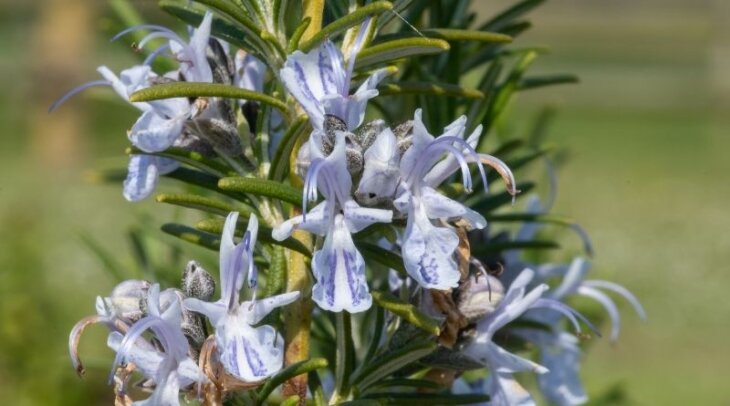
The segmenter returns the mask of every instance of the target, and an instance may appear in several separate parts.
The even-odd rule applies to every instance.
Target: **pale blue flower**
[[[325,158],[319,149],[310,145],[310,153],[315,157],[312,161],[305,180],[304,195],[304,214],[288,220],[275,228],[272,235],[276,240],[282,240],[288,237],[295,228],[300,228],[321,236],[326,236],[322,248],[313,254],[312,267],[316,281],[312,293],[313,300],[323,309],[338,312],[344,310],[353,313],[367,310],[373,304],[365,276],[365,264],[362,256],[355,246],[351,234],[358,232],[375,222],[386,223],[392,221],[392,211],[360,207],[352,198],[350,194],[352,186],[350,175],[347,169],[344,133],[338,131],[334,148],[330,155]],[[318,189],[326,199],[307,213],[307,201],[316,200]]]
[[[427,132],[421,118],[421,110],[417,109],[414,115],[412,144],[400,160],[400,188],[394,204],[397,210],[408,215],[408,219],[402,246],[402,254],[407,272],[424,288],[435,289],[448,289],[456,286],[460,277],[457,264],[453,256],[459,242],[456,232],[448,227],[439,227],[432,221],[454,219],[464,219],[470,227],[480,229],[487,225],[483,216],[464,205],[440,194],[435,188],[460,168],[465,189],[470,192],[473,184],[468,162],[477,163],[485,187],[486,178],[482,162],[493,165],[506,176],[510,185],[514,185],[513,176],[505,164],[495,158],[478,154],[473,148],[481,133],[480,125],[467,140],[463,139],[466,126],[466,117],[462,116],[444,129],[444,133],[436,138]]]
[[[364,44],[370,22],[369,18],[362,26],[353,45],[346,65],[342,52],[328,39],[308,53],[297,51],[288,56],[280,72],[281,80],[289,92],[301,105],[308,116],[315,131],[323,131],[324,114],[332,114],[343,120],[350,131],[362,124],[368,100],[378,96],[377,85],[390,71],[385,68],[376,70],[351,96],[350,92],[351,80],[356,56]]]
[[[581,353],[578,344],[578,339],[575,335],[562,331],[546,331],[534,329],[512,329],[511,333],[536,345],[540,352],[540,363],[550,370],[546,373],[538,376],[538,384],[543,395],[552,403],[563,406],[573,406],[586,403],[588,399],[580,378],[580,363]]]
[[[187,309],[205,315],[215,327],[215,335],[221,362],[227,372],[244,382],[255,382],[267,378],[281,369],[283,361],[283,340],[273,327],[266,325],[253,327],[274,309],[294,302],[299,296],[299,292],[291,292],[258,300],[254,299],[240,302],[240,291],[247,276],[249,287],[256,287],[256,273],[253,261],[253,252],[258,230],[258,220],[254,214],[249,218],[247,230],[241,242],[236,245],[233,239],[238,216],[238,212],[232,212],[227,217],[221,238],[220,257],[221,299],[216,302],[206,302],[193,298],[185,299],[184,304]]]
[[[363,155],[364,161],[364,167],[358,187],[355,194],[365,199],[386,198],[392,198],[396,192],[400,179],[400,156],[396,138],[391,129],[387,128],[378,134],[373,144],[367,149]]]
[[[590,325],[582,316],[560,302],[542,297],[548,289],[548,285],[540,284],[528,291],[528,287],[535,276],[535,272],[529,269],[524,269],[512,283],[495,310],[477,322],[476,335],[472,341],[468,343],[464,351],[466,355],[481,363],[489,369],[490,375],[487,384],[492,406],[513,405],[531,405],[535,403],[529,394],[513,377],[514,373],[530,371],[540,375],[548,373],[548,369],[544,366],[510,353],[492,341],[494,333],[512,321],[522,316],[530,309],[549,309],[557,312],[568,318],[579,332],[580,328],[576,316]]]
[[[116,367],[121,364],[132,363],[147,378],[155,381],[155,389],[152,395],[144,401],[134,403],[140,405],[153,405],[174,406],[179,405],[179,391],[194,383],[202,384],[208,382],[207,378],[189,355],[188,342],[181,329],[182,318],[181,295],[173,290],[168,290],[160,294],[159,285],[155,284],[149,289],[147,303],[148,315],[135,322],[124,336],[117,332],[111,333],[108,339],[108,345],[117,352],[112,369],[112,374],[116,373]],[[160,351],[142,336],[147,331],[151,331],[161,346]]]

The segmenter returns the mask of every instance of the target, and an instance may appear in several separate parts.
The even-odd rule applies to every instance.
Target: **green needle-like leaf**
[[[444,39],[448,41],[475,41],[487,43],[508,43],[512,41],[512,37],[501,33],[473,30],[454,29],[444,28],[437,28],[435,29],[429,29],[422,32],[425,36]]]
[[[412,38],[398,39],[381,43],[365,48],[359,53],[355,64],[357,69],[376,64],[390,61],[410,56],[436,54],[446,51],[450,49],[449,43],[443,40],[429,38],[416,37]]]
[[[272,229],[259,224],[258,239],[263,242],[278,245],[298,252],[308,257],[311,257],[311,252],[303,245],[298,241],[292,238],[281,241],[274,240],[271,235]],[[200,221],[195,225],[195,229],[214,235],[220,235],[223,229],[224,219],[220,218],[213,218]],[[239,218],[236,230],[238,234],[242,236],[247,225],[247,219]]]
[[[270,166],[269,179],[275,180],[279,180],[283,179],[289,166],[289,162],[288,160],[296,143],[298,138],[303,135],[307,127],[308,117],[303,115],[297,118],[289,127],[282,138],[275,152]]]
[[[405,406],[409,405],[422,406],[425,404],[442,405],[467,405],[488,402],[490,398],[488,395],[472,394],[437,394],[429,393],[427,397],[420,393],[374,393],[367,395],[367,399],[373,399],[377,401],[379,405],[401,405]]]
[[[238,209],[231,204],[220,200],[204,196],[192,194],[164,194],[158,194],[155,199],[157,202],[170,204],[199,210],[218,215],[224,216],[233,211],[239,211],[246,217],[250,216],[251,212],[250,210],[244,210]]]
[[[132,102],[141,102],[180,97],[192,98],[203,97],[220,97],[225,98],[251,100],[266,104],[278,109],[284,113],[287,113],[287,105],[280,100],[271,96],[261,93],[223,84],[215,83],[187,82],[176,82],[172,83],[165,83],[142,89],[130,95],[129,100]]]
[[[218,187],[223,190],[273,198],[286,202],[299,207],[302,202],[302,191],[282,183],[266,179],[242,177],[230,177],[222,178],[218,183]]]
[[[323,358],[315,358],[295,363],[286,367],[267,380],[257,393],[257,398],[259,402],[265,401],[274,389],[286,381],[296,376],[319,369],[326,368],[328,364],[327,360]]]
[[[393,351],[378,357],[371,363],[362,369],[359,374],[353,377],[353,386],[357,387],[361,392],[370,386],[402,368],[428,355],[437,348],[437,343],[430,341],[417,341]]]
[[[377,15],[393,8],[392,2],[384,1],[378,1],[359,8],[343,17],[336,20],[324,27],[308,41],[300,45],[300,49],[306,53],[327,38],[332,37],[336,34],[354,26],[362,22],[369,16]]]
[[[179,162],[184,163],[211,174],[221,177],[236,174],[231,168],[221,163],[210,158],[206,158],[200,153],[176,147],[171,147],[163,151],[152,153],[143,151],[136,147],[129,147],[125,152],[129,155],[150,155],[164,157],[173,159]]]
[[[434,320],[420,311],[417,307],[409,303],[405,302],[386,292],[380,292],[374,291],[372,294],[373,298],[378,305],[407,321],[417,327],[436,336],[440,335],[440,328],[438,323]]]
[[[579,81],[577,76],[570,74],[557,74],[555,75],[550,75],[527,77],[523,78],[517,85],[517,90],[525,90],[560,84],[569,84],[578,83]]]
[[[168,223],[161,226],[161,230],[166,233],[174,236],[188,242],[216,251],[218,251],[220,246],[219,232],[218,235],[202,231],[181,224],[173,223]]]
[[[378,87],[379,95],[382,96],[408,94],[425,94],[429,95],[459,97],[470,99],[480,99],[484,97],[483,93],[477,89],[462,87],[462,86],[446,83],[418,82],[400,82],[396,83],[385,84]]]

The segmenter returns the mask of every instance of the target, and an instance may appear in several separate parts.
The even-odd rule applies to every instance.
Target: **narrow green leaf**
[[[392,378],[390,379],[382,380],[372,385],[370,389],[378,389],[394,387],[414,388],[436,390],[443,388],[440,385],[433,381],[424,379],[396,378]]]
[[[162,176],[169,178],[178,180],[188,185],[193,185],[222,194],[241,201],[246,200],[246,196],[237,193],[220,190],[217,185],[219,178],[204,172],[187,168],[181,167],[170,173]]]
[[[300,45],[300,49],[304,52],[307,52],[322,42],[326,38],[330,38],[338,33],[346,30],[359,24],[369,16],[377,15],[393,8],[392,2],[384,1],[377,1],[361,7],[350,13],[340,18],[325,26],[308,41]]]
[[[487,43],[508,43],[512,41],[512,37],[501,33],[483,31],[459,29],[441,28],[423,30],[422,32],[425,36],[443,39],[449,41],[475,41]]]
[[[383,248],[371,243],[363,242],[357,242],[356,244],[361,254],[367,259],[378,263],[386,267],[394,269],[397,271],[405,274],[405,268],[401,256],[389,250]]]
[[[484,97],[483,93],[477,89],[462,87],[462,86],[446,83],[414,82],[399,82],[395,83],[385,84],[378,87],[379,95],[382,96],[406,94],[423,94],[441,96],[448,96],[465,98],[470,99],[480,99]]]
[[[286,282],[287,260],[285,253],[284,248],[278,245],[272,245],[270,265],[267,274],[266,285],[264,290],[266,297],[272,296],[283,292]]]
[[[273,198],[286,202],[298,207],[302,205],[302,191],[282,183],[270,180],[258,178],[238,177],[221,178],[217,185],[220,189],[234,192],[245,193]]]
[[[437,343],[430,341],[417,341],[400,348],[394,351],[381,355],[361,370],[359,374],[353,377],[353,386],[356,386],[361,392],[365,390],[370,386],[402,368],[426,356],[432,352],[437,348]]]
[[[296,376],[310,372],[319,369],[326,368],[328,364],[327,360],[323,358],[314,358],[311,359],[295,363],[286,367],[267,380],[257,392],[257,399],[261,402],[265,401],[274,389],[286,381]]]
[[[271,229],[260,224],[259,226],[258,239],[263,242],[282,246],[282,247],[296,251],[308,257],[311,257],[311,252],[297,240],[290,238],[282,241],[278,241],[272,238],[271,234],[272,230]],[[202,220],[195,224],[195,229],[214,235],[220,235],[223,229],[224,219],[220,218],[212,218],[210,219]],[[247,225],[247,219],[239,218],[236,230],[239,236],[243,234]]]
[[[563,84],[569,84],[578,83],[579,81],[577,76],[570,74],[556,74],[552,75],[536,76],[523,78],[517,85],[517,90],[527,90],[542,87]]]
[[[427,332],[436,336],[440,335],[440,330],[439,323],[423,313],[415,306],[409,303],[405,302],[386,292],[372,291],[373,298],[378,305],[407,321],[417,327]]]
[[[425,399],[423,393],[373,393],[366,396],[369,399],[373,399],[378,401],[380,405],[401,405],[405,406],[410,405],[423,406],[425,401],[429,404],[438,405],[467,405],[488,402],[490,398],[488,395],[472,394],[437,394],[429,393]]]
[[[479,30],[492,31],[498,31],[506,25],[511,23],[518,18],[530,11],[544,2],[546,0],[524,0],[511,7],[489,20],[479,27]]]
[[[330,404],[336,404],[347,398],[350,390],[350,375],[354,367],[354,345],[352,335],[352,328],[350,314],[344,310],[335,314],[336,322],[336,347],[335,358],[336,362],[335,369],[335,387],[332,395],[330,399]]]
[[[522,249],[537,249],[541,250],[548,249],[556,249],[560,248],[560,245],[553,241],[547,240],[530,240],[526,241],[521,241],[489,242],[472,248],[472,255],[482,255],[498,253],[507,250]]]
[[[275,180],[279,180],[283,179],[289,166],[289,157],[299,137],[305,134],[305,129],[308,128],[308,116],[302,115],[297,118],[287,129],[278,146],[275,152],[270,166],[269,179]]]
[[[160,203],[165,203],[183,207],[195,209],[218,215],[224,216],[233,211],[239,211],[247,217],[251,215],[251,211],[247,210],[236,209],[233,205],[223,201],[208,197],[192,194],[168,194],[165,193],[156,195],[155,200]]]
[[[306,30],[309,26],[311,22],[311,17],[305,17],[299,25],[292,34],[289,40],[287,47],[287,54],[293,53],[299,46],[301,38]]]
[[[201,7],[194,7],[187,2],[182,2],[179,0],[161,0],[159,3],[160,8],[189,25],[195,27],[199,26],[204,17],[205,9]],[[246,41],[247,36],[245,32],[230,22],[214,16],[212,21],[211,30],[211,34],[232,44],[245,49],[250,48],[250,44]]]
[[[450,49],[449,43],[443,40],[430,38],[414,37],[415,38],[398,39],[381,43],[365,48],[358,54],[355,65],[357,69],[372,65],[406,57],[418,55],[425,55],[441,53]]]
[[[216,251],[218,251],[220,246],[220,238],[218,233],[218,235],[202,231],[181,224],[173,223],[166,223],[161,226],[161,230],[166,233],[174,236],[191,243]]]
[[[144,243],[141,230],[137,229],[131,229],[127,234],[132,251],[132,254],[137,265],[142,275],[144,275],[146,279],[154,276],[152,270],[152,266],[149,258],[148,251]]]
[[[132,102],[139,102],[181,97],[193,98],[200,97],[220,97],[225,98],[251,100],[266,104],[278,109],[283,113],[287,113],[287,105],[279,99],[269,96],[265,94],[228,85],[217,83],[185,82],[173,82],[160,84],[139,90],[131,95],[128,99]]]
[[[231,174],[235,173],[232,169],[225,165],[212,159],[208,158],[197,152],[175,147],[171,147],[163,151],[152,153],[143,151],[136,147],[127,147],[125,152],[129,155],[149,155],[170,158],[182,163],[184,163],[214,175],[222,177]]]

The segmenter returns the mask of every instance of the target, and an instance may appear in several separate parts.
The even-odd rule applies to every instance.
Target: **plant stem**
[[[286,343],[285,356],[285,366],[309,359],[311,314],[313,306],[311,298],[311,282],[309,274],[309,259],[297,252],[288,250],[289,263],[287,269],[286,292],[299,291],[301,296],[300,300],[286,307],[284,311],[285,339]],[[306,400],[307,388],[307,374],[302,374],[287,381],[282,387],[284,398],[296,395],[300,398],[299,404],[303,406]],[[292,232],[292,237],[311,249],[313,244],[311,234],[300,230]],[[298,215],[298,209],[292,209],[291,217]]]
[[[324,4],[324,0],[303,0],[303,18],[310,17],[311,21],[304,34],[301,39],[302,43],[310,39],[321,30],[322,24]]]

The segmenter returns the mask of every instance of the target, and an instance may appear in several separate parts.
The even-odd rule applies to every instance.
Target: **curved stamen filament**
[[[95,80],[80,85],[70,90],[50,105],[48,112],[50,113],[54,111],[70,98],[83,91],[89,88],[96,86],[111,86],[111,82],[104,80]]]
[[[154,60],[161,54],[170,48],[169,44],[164,44],[156,49],[146,57],[143,63],[143,65],[151,65]]]
[[[110,42],[116,41],[116,40],[129,33],[141,30],[145,30],[160,31],[169,33],[176,36],[178,35],[175,32],[168,28],[163,26],[152,24],[140,24],[142,25],[133,26],[126,29],[118,33],[111,38]]]

